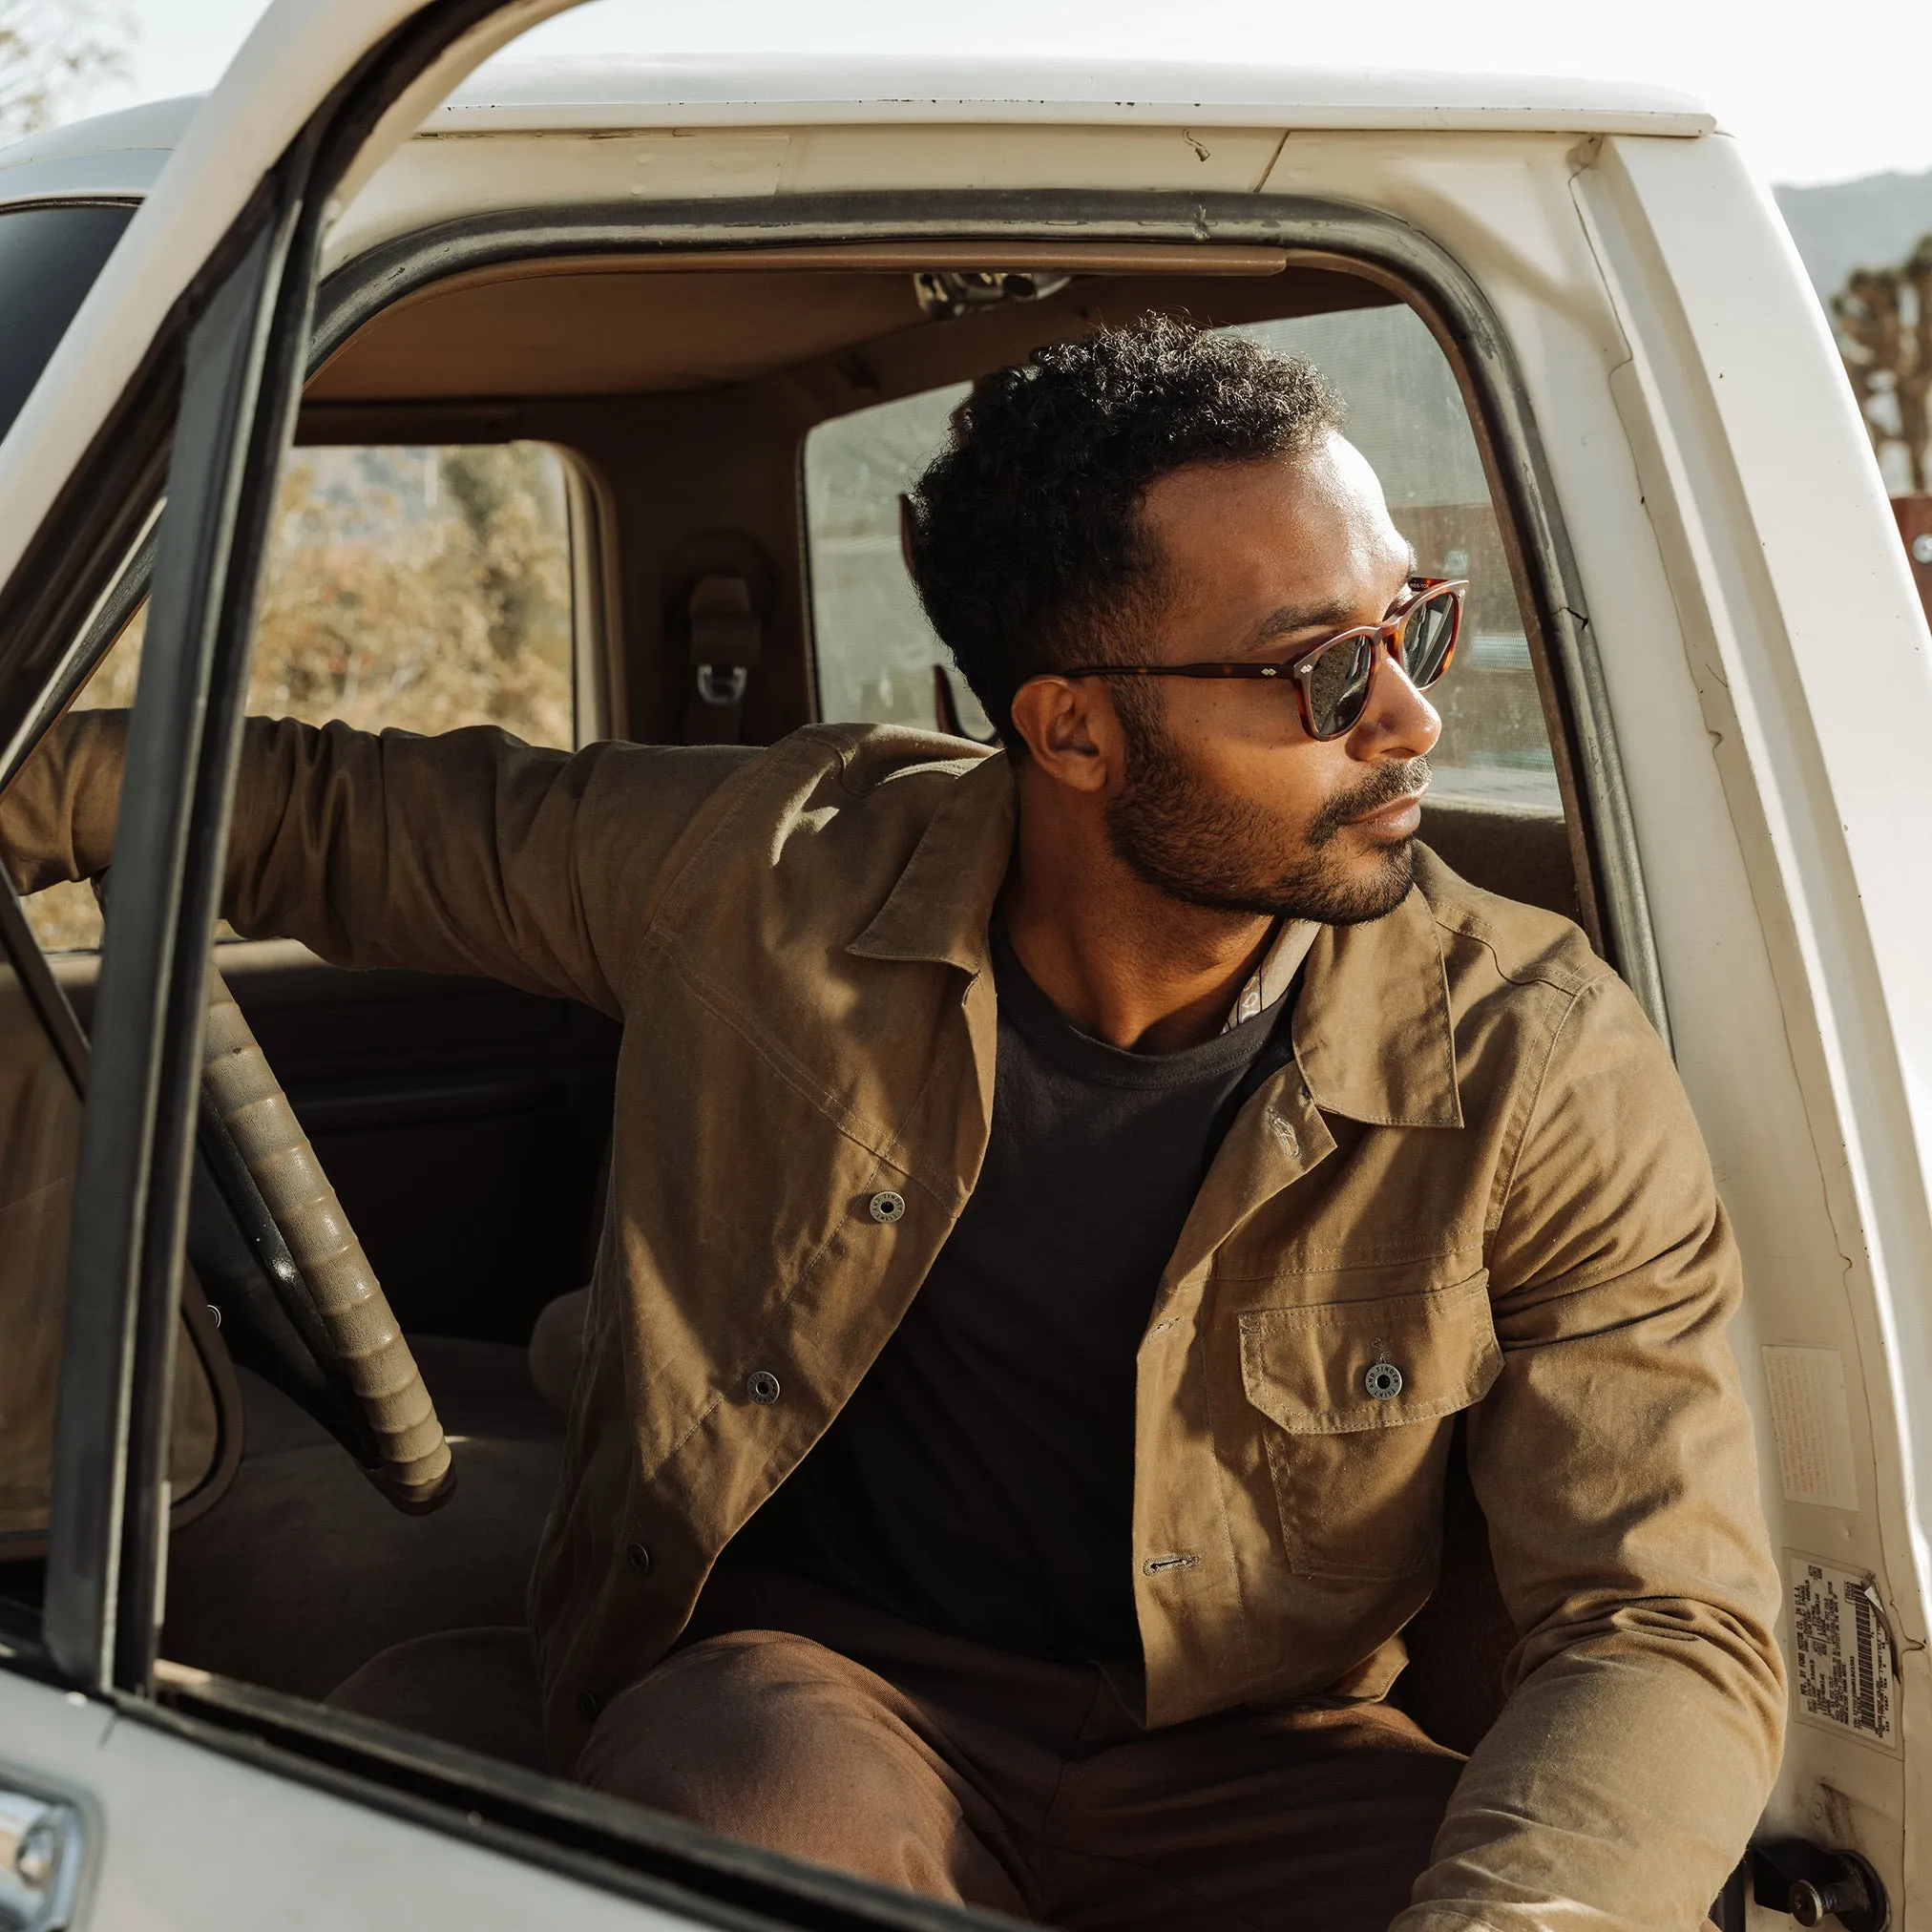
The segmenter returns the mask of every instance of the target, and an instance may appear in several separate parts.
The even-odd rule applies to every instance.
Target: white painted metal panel
[[[1932,1363],[1932,904],[1925,893],[1925,746],[1932,724],[1932,674],[1925,623],[1897,538],[1871,448],[1822,318],[1787,236],[1727,140],[1670,157],[1660,144],[1611,141],[1578,184],[1632,351],[1616,383],[1654,524],[1670,561],[1685,647],[1754,897],[1782,1024],[1760,1047],[1791,1061],[1813,1143],[1816,1186],[1828,1223],[1802,1250],[1769,1243],[1752,1287],[1751,1326],[1763,1343],[1828,1349],[1843,1360],[1856,1498],[1773,1474],[1784,1546],[1875,1577],[1903,1648],[1904,1764],[1868,1744],[1802,1725],[1795,1731],[1780,1822],[1812,1828],[1843,1798],[1864,1811],[1862,1831],[1901,1836],[1908,1900],[1932,1879],[1926,1844],[1927,1557],[1925,1502],[1932,1467],[1925,1404]],[[1759,1186],[1800,1186],[1797,1165],[1764,1162]],[[1809,1217],[1788,1200],[1775,1209],[1783,1228]]]
[[[778,54],[502,59],[465,82],[424,124],[429,133],[713,124],[840,125],[980,123],[1284,125],[1304,128],[1609,132],[1695,136],[1715,125],[1709,112],[1690,96],[1663,88],[1571,77],[1276,66],[1246,61],[1124,61],[943,55]]]
[[[693,1922],[274,1774],[72,1694],[0,1671],[0,1781],[78,1805],[87,1852],[75,1923],[121,1932],[233,1932],[257,1927],[287,1932],[514,1932],[566,1923],[576,1932],[671,1932]]]

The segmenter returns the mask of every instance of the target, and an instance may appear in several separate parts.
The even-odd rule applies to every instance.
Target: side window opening
[[[577,642],[581,573],[574,566],[574,491],[569,457],[546,443],[515,442],[494,445],[302,447],[290,452],[281,479],[247,698],[247,711],[320,724],[339,719],[363,729],[399,728],[428,735],[477,724],[496,724],[532,744],[570,747],[596,731]],[[97,948],[102,928],[90,888],[62,883],[31,897],[24,907],[36,939],[49,953]],[[74,702],[78,708],[118,708],[134,702],[146,606],[132,620]]]
[[[1231,331],[1316,363],[1347,405],[1345,431],[1378,472],[1396,527],[1414,543],[1423,574],[1471,579],[1464,636],[1454,669],[1429,695],[1443,719],[1422,836],[1455,870],[1486,888],[1577,917],[1579,899],[1551,738],[1530,644],[1533,628],[1519,602],[1501,525],[1455,370],[1422,319],[1401,304],[1237,325]],[[962,382],[877,405],[816,425],[804,439],[802,478],[818,715],[828,721],[913,724],[990,739],[991,727],[925,617],[900,554],[897,502],[944,442],[950,414],[970,387]]]

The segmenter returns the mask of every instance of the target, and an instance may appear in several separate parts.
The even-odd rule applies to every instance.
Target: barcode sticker
[[[1870,1579],[1859,1573],[1840,1570],[1800,1555],[1789,1555],[1793,1615],[1793,1665],[1798,1712],[1802,1716],[1850,1732],[1889,1749],[1897,1748],[1893,1650],[1879,1597]]]

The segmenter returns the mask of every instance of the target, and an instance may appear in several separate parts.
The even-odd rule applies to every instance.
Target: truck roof
[[[1031,122],[1469,131],[1491,130],[1694,136],[1712,131],[1715,119],[1691,96],[1651,86],[1561,77],[1235,64],[921,56],[774,54],[564,57],[493,62],[472,76],[430,115],[416,137],[727,125]],[[0,149],[0,203],[75,194],[140,195],[147,189],[207,96],[192,95],[140,105],[37,134]]]

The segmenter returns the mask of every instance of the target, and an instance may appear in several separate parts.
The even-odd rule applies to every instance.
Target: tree
[[[10,140],[52,124],[69,112],[75,100],[102,82],[127,76],[126,48],[132,32],[128,20],[97,0],[0,0],[0,141]]]
[[[1932,234],[1922,239],[1906,262],[1893,268],[1855,271],[1831,304],[1846,368],[1880,457],[1893,445],[1902,450],[1913,494],[1926,494],[1928,468],[1928,403],[1932,403]]]

